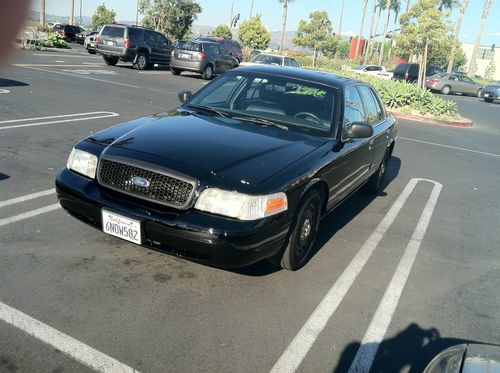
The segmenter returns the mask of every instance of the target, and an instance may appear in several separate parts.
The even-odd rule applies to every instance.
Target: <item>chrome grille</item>
[[[100,161],[98,177],[99,183],[109,188],[142,198],[177,208],[185,208],[190,202],[194,193],[195,183],[180,179],[174,176],[158,172],[124,163],[103,159]],[[141,178],[147,180],[149,186],[139,186],[133,183],[133,178]]]

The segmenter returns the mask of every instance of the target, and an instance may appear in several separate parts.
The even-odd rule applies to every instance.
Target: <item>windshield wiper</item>
[[[229,116],[228,113],[221,111],[209,106],[194,104],[188,104],[187,107],[190,108],[194,108],[199,109],[213,113],[223,117],[227,117]]]
[[[288,130],[288,127],[282,124],[263,118],[258,117],[242,116],[234,116],[236,117],[232,117],[232,119],[249,122],[266,126],[269,126],[279,128],[284,130]]]

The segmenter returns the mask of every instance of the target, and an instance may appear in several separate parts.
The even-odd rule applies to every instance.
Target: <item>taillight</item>
[[[124,45],[126,48],[130,48],[131,44],[130,45],[130,40],[127,38],[125,38],[124,41]]]
[[[408,80],[409,76],[408,72],[406,72],[404,76],[404,79],[407,80]]]
[[[437,83],[440,81],[437,79],[431,79],[426,81],[430,82],[428,83]]]
[[[95,39],[95,43],[98,44],[99,42],[99,36],[96,36]]]
[[[175,48],[174,48],[171,53],[171,57],[174,57],[175,55]]]
[[[197,56],[197,60],[199,61],[203,61],[205,57],[205,53],[203,52],[199,52]]]

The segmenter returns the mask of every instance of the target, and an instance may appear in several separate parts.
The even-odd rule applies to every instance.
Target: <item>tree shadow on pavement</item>
[[[325,244],[331,239],[334,234],[345,226],[376,198],[382,196],[386,196],[385,191],[377,196],[360,190],[342,204],[331,214],[322,220],[311,258],[318,253]],[[255,276],[257,277],[269,275],[282,269],[273,265],[266,260],[264,260],[250,266],[238,269],[231,269],[232,272],[247,276]],[[384,189],[398,176],[401,166],[401,160],[393,155],[389,161]]]
[[[434,357],[447,348],[453,346],[465,343],[488,343],[456,338],[443,338],[436,328],[422,329],[417,323],[412,323],[404,330],[394,337],[386,339],[380,344],[370,372],[399,372],[404,371],[410,373],[421,373]],[[332,373],[343,373],[348,371],[350,366],[353,361],[361,343],[357,341],[349,344],[342,353],[337,367],[333,369]]]
[[[27,84],[27,83],[9,79],[4,79],[0,78],[0,87],[14,87],[23,86],[27,86],[30,84]]]

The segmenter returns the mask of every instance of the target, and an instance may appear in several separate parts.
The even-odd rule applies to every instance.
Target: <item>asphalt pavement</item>
[[[174,77],[164,67],[140,73],[124,62],[115,67],[106,66],[101,58],[76,47],[68,52],[19,51],[0,72],[0,95],[0,372],[128,371],[155,372],[345,372],[350,371],[397,372],[420,372],[435,354],[452,345],[469,341],[500,344],[500,251],[500,201],[497,197],[500,183],[500,104],[487,104],[476,98],[453,96],[462,114],[475,122],[472,128],[446,127],[400,120],[399,139],[389,166],[386,189],[376,198],[360,191],[322,221],[316,254],[304,268],[296,272],[278,270],[264,262],[239,270],[223,270],[197,264],[111,237],[68,216],[58,205],[53,189],[55,176],[65,164],[73,143],[91,133],[129,120],[176,107],[179,89],[197,90],[206,83],[193,73]]]

